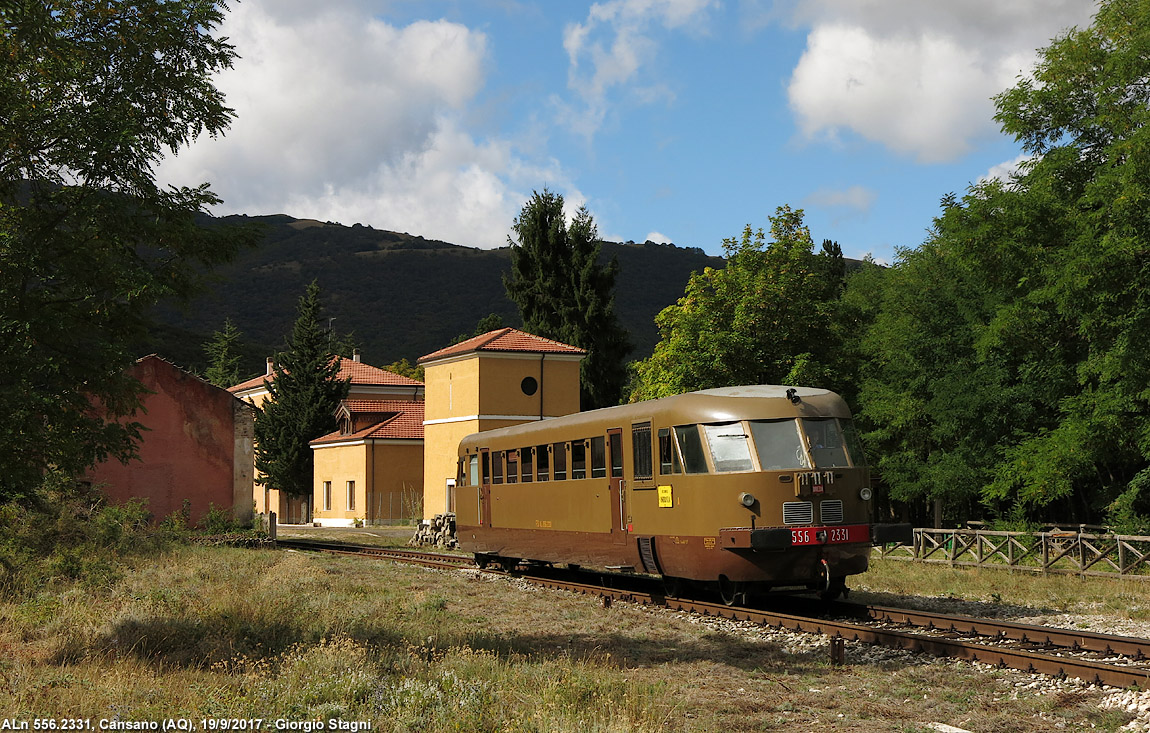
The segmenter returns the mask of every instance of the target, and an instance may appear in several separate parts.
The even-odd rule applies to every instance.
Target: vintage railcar
[[[869,475],[847,405],[837,394],[823,389],[761,385],[704,390],[650,401],[602,409],[469,435],[460,442],[455,499],[458,543],[482,566],[494,561],[509,566],[525,561],[614,569],[663,576],[671,592],[679,592],[684,581],[716,588],[728,603],[755,591],[805,586],[833,598],[845,589],[845,577],[866,571],[871,544],[910,540],[911,525],[874,523]]]

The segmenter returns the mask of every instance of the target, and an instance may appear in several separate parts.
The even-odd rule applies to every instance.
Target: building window
[[[332,481],[323,481],[323,508],[326,512],[331,510],[332,492]]]
[[[352,479],[346,482],[347,492],[347,510],[351,511],[355,510],[355,483]]]
[[[525,395],[530,396],[534,395],[538,389],[538,381],[533,377],[527,376],[521,382],[521,390]]]

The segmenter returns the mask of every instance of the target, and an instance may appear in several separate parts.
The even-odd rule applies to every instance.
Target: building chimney
[[[360,353],[358,349],[354,349],[352,359],[355,362],[359,362],[361,361],[361,357]]]
[[[270,356],[266,360],[266,376],[272,375],[274,370],[274,358]]]

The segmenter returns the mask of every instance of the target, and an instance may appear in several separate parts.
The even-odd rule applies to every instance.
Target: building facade
[[[452,509],[451,489],[454,485],[458,442],[468,434],[579,412],[580,363],[586,354],[583,349],[509,328],[501,328],[421,357],[418,361],[425,369],[425,384],[423,513],[426,518]]]
[[[254,409],[223,389],[215,386],[152,354],[137,361],[131,373],[146,388],[142,409],[133,419],[145,426],[138,448],[139,459],[123,464],[112,459],[91,468],[82,479],[102,491],[110,501],[122,503],[134,498],[143,499],[156,521],[187,508],[189,522],[197,524],[212,507],[229,512],[241,523],[251,522],[252,513]]]

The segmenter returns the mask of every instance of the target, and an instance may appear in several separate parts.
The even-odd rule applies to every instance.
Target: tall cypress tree
[[[204,375],[205,379],[216,386],[227,388],[240,382],[240,356],[237,352],[242,334],[229,317],[225,322],[222,330],[214,332],[210,340],[203,347],[211,362]]]
[[[348,393],[349,380],[336,380],[340,361],[332,351],[329,335],[320,326],[320,288],[314,280],[299,301],[297,318],[285,351],[279,354],[274,369],[274,380],[265,382],[270,393],[255,421],[256,467],[260,475],[258,482],[296,497],[308,496],[312,493],[313,455],[308,442],[336,429],[335,410]]]
[[[518,306],[525,331],[585,348],[589,352],[581,366],[581,406],[584,410],[618,404],[622,398],[627,376],[625,359],[632,347],[614,311],[614,287],[619,267],[616,259],[605,265],[600,262],[601,244],[592,215],[582,206],[568,227],[563,212],[564,197],[544,189],[543,193],[535,192],[512,225],[519,242],[510,239],[512,266],[510,276],[503,279],[509,298]]]

